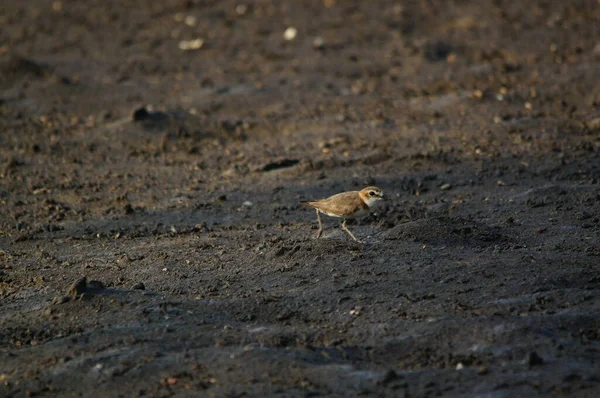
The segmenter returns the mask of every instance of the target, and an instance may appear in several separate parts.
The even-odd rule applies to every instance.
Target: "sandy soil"
[[[362,396],[385,397],[454,396],[508,397],[525,396],[597,396],[600,381],[600,4],[595,0],[517,2],[497,0],[445,1],[280,1],[21,0],[0,3],[0,396],[172,396],[259,397]],[[315,213],[297,203],[368,185],[381,186],[392,200],[371,215],[349,226],[365,243],[352,242],[334,219],[327,218],[324,238],[317,240]],[[286,41],[284,31],[295,27],[296,37]]]

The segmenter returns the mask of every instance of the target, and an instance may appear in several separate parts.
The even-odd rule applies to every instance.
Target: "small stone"
[[[179,42],[178,48],[183,51],[189,51],[201,49],[204,44],[204,40],[201,38],[195,38],[197,39],[189,40],[183,40]]]
[[[451,184],[447,183],[444,184],[440,186],[440,190],[444,191],[449,190],[452,188]]]
[[[285,40],[290,41],[295,39],[297,35],[297,29],[293,27],[288,27],[284,32],[284,34],[283,35]]]
[[[145,290],[145,286],[144,283],[140,282],[133,284],[131,288],[131,289],[136,290]]]
[[[241,16],[242,15],[246,14],[247,10],[248,10],[248,6],[244,4],[240,4],[236,6],[236,13]]]
[[[195,26],[197,23],[197,19],[196,17],[192,15],[189,15],[185,17],[184,22],[187,25],[191,27]]]
[[[325,44],[325,41],[323,37],[317,36],[313,41],[313,47],[317,49],[321,49],[324,48]]]
[[[477,373],[477,374],[481,375],[484,375],[488,373],[488,368],[484,366],[482,366],[478,368]]]
[[[173,376],[165,379],[165,384],[171,386],[177,384],[178,380],[178,378]]]
[[[456,370],[460,370],[464,369],[464,364],[462,362],[458,362],[456,366]]]
[[[350,315],[356,316],[360,316],[361,314],[361,308],[359,307],[358,307],[351,309],[349,312]]]

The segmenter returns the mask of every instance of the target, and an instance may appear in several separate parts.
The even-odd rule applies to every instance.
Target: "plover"
[[[317,234],[317,238],[321,237],[323,230],[320,213],[333,217],[342,218],[341,228],[348,233],[353,240],[360,242],[346,226],[346,219],[353,218],[368,213],[369,209],[375,205],[379,201],[384,199],[383,190],[374,186],[370,186],[358,191],[343,192],[321,200],[301,202],[303,204],[315,208],[319,225]]]

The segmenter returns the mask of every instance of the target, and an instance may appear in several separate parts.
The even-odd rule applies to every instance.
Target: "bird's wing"
[[[345,192],[334,195],[326,199],[314,202],[310,202],[312,206],[320,210],[325,213],[340,215],[342,216],[349,215],[362,208],[362,201],[359,196],[358,192]]]

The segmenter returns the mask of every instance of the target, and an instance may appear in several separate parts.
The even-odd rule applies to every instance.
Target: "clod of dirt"
[[[23,165],[23,163],[15,158],[13,157],[9,159],[4,166],[4,174],[6,174],[10,171],[18,167],[19,166]]]
[[[137,122],[142,121],[161,121],[166,119],[170,116],[166,113],[162,112],[154,112],[150,111],[145,107],[141,107],[134,111],[132,116],[133,120]]]
[[[431,62],[434,62],[446,60],[449,55],[454,51],[453,46],[449,43],[439,41],[427,43],[424,49],[424,54],[426,59]]]
[[[131,204],[126,204],[123,208],[124,211],[126,215],[129,215],[134,213],[134,210]]]
[[[33,60],[25,57],[17,56],[13,56],[6,61],[0,64],[0,71],[9,74],[21,75],[30,74],[36,77],[45,77],[51,75],[53,71],[51,67],[42,63]]]
[[[544,361],[536,352],[533,351],[529,353],[528,354],[526,358],[526,362],[530,367],[533,366],[543,365]]]
[[[96,294],[100,291],[105,289],[103,282],[93,280],[88,282],[86,276],[80,278],[71,285],[67,292],[67,296],[73,300],[81,299],[86,295],[90,296]]]

